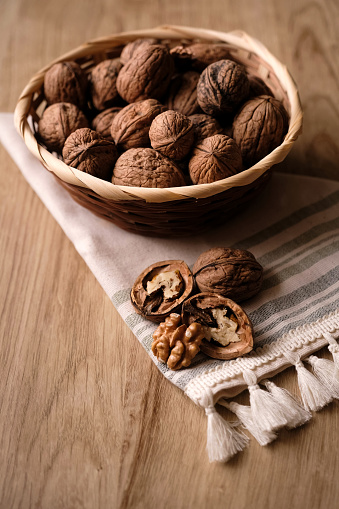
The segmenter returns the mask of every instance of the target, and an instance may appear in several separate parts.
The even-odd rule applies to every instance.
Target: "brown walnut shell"
[[[105,180],[110,180],[112,175],[113,167],[118,155],[114,142],[103,137],[98,133],[88,128],[83,128],[76,131],[69,136],[66,141],[62,152],[65,164],[76,168],[79,170]]]
[[[193,277],[189,268],[185,262],[181,260],[168,260],[155,263],[145,269],[138,277],[135,282],[131,291],[131,301],[137,312],[146,318],[154,322],[162,322],[169,315],[178,311],[180,314],[181,305],[189,296],[193,290]],[[172,271],[179,271],[182,281],[182,287],[178,296],[173,300],[166,300],[161,289],[154,294],[149,295],[146,290],[147,288],[147,282],[152,280],[158,274]]]
[[[76,62],[70,61],[68,62],[62,62],[54,64],[46,73],[44,77],[44,94],[48,104],[51,104],[59,102],[67,102],[77,105],[80,109],[84,108],[86,104],[87,76],[80,66]]]
[[[248,299],[258,293],[261,287],[263,278],[263,268],[257,261],[252,253],[246,250],[227,248],[220,248],[216,247],[208,250],[200,255],[196,261],[193,268],[193,272],[197,286],[201,292],[212,292],[222,295],[238,302]]]
[[[205,113],[215,116],[230,115],[234,114],[242,102],[248,98],[249,92],[249,81],[244,67],[230,60],[221,60],[208,66],[202,73],[197,86],[197,96],[199,105]]]
[[[237,332],[242,339],[238,342],[234,342],[227,345],[223,346],[213,340],[209,341],[203,338],[200,348],[203,353],[213,358],[224,360],[228,360],[242,356],[250,352],[253,348],[253,328],[250,320],[243,309],[232,300],[223,296],[212,293],[201,293],[189,298],[182,304],[182,320],[185,325],[189,325],[192,323],[199,323],[204,326],[209,327],[216,327],[217,323],[212,314],[212,310],[218,308],[227,309],[227,313],[233,315],[236,319],[238,326]]]
[[[174,69],[174,64],[171,56],[167,48],[162,45],[148,45],[139,47],[135,52],[132,59],[128,60],[119,73],[117,80],[117,89],[120,96],[129,103],[141,100],[153,98],[160,100],[164,95],[168,88]]]
[[[236,116],[233,123],[233,136],[241,151],[244,164],[246,167],[250,167],[259,161],[281,144],[288,128],[288,116],[286,111],[281,102],[274,98],[269,96],[260,96],[246,102]]]
[[[249,74],[248,77],[250,84],[250,88],[249,97],[256,97],[262,95],[266,95],[274,97],[273,96],[273,94],[271,90],[262,79],[254,75]]]
[[[140,147],[149,147],[150,145],[149,132],[151,124],[155,117],[167,109],[155,99],[147,99],[147,100],[135,102],[123,108],[117,116],[115,117],[111,127],[111,134],[116,144],[124,150]]]
[[[38,128],[39,137],[50,151],[55,151],[61,153],[63,147],[66,140],[70,134],[80,128],[88,127],[89,125],[88,120],[82,112],[75,104],[60,102],[47,107],[39,121]]]
[[[114,106],[121,100],[117,91],[116,84],[117,77],[119,72],[122,67],[121,61],[118,58],[114,59],[109,59],[101,62],[92,69],[90,77],[90,89],[92,101],[95,108],[100,111],[107,109]]]
[[[137,39],[125,45],[121,52],[120,59],[121,63],[124,65],[132,58],[133,58],[135,52],[141,47],[145,47],[149,45],[153,45],[158,43],[157,39],[151,38],[146,38],[144,39]]]
[[[223,134],[223,129],[215,118],[209,115],[205,114],[195,114],[188,117],[193,122],[195,129],[195,144],[197,144],[203,140],[203,139],[208,138],[216,134]]]
[[[185,185],[185,179],[180,169],[176,166],[174,162],[170,160],[151,148],[134,148],[128,150],[121,155],[117,161],[114,168],[112,180],[113,184],[120,185],[141,187],[160,188],[177,187]]]
[[[194,184],[202,184],[211,183],[226,178],[235,174],[242,170],[242,160],[240,151],[237,145],[233,139],[222,134],[218,134],[202,140],[199,144],[194,147],[189,163],[189,171],[191,179]]]
[[[199,72],[203,71],[209,65],[220,60],[230,59],[230,54],[227,46],[223,44],[203,43],[196,43],[188,46],[177,46],[171,50],[171,54],[174,60],[176,67],[181,70],[193,69]]]
[[[165,156],[175,160],[180,160],[187,156],[190,151],[194,141],[194,125],[186,116],[173,110],[169,110],[157,116],[153,121],[149,131],[149,137],[153,148]]]
[[[188,72],[178,75],[172,80],[167,98],[165,104],[168,109],[177,111],[187,116],[197,113],[201,110],[197,101],[197,84],[201,75],[194,71],[188,71]]]
[[[92,124],[92,128],[104,137],[112,140],[111,129],[112,123],[117,114],[121,111],[122,107],[112,107],[101,112],[93,119]]]

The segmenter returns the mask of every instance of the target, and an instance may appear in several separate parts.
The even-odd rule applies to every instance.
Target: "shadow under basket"
[[[271,168],[285,158],[301,131],[302,125],[302,112],[297,88],[289,72],[261,43],[241,31],[226,33],[188,27],[166,26],[147,30],[119,34],[91,41],[52,62],[33,77],[22,92],[15,110],[15,125],[30,151],[38,158],[45,168],[56,176],[57,180],[70,194],[75,201],[95,214],[112,222],[122,229],[142,235],[164,237],[176,237],[196,234],[220,224],[239,211],[264,188],[271,174]],[[46,71],[56,62],[73,60],[79,63],[87,73],[102,60],[118,57],[124,45],[137,38],[155,38],[171,47],[181,44],[197,42],[220,42],[226,45],[230,56],[233,60],[244,65],[248,72],[264,80],[276,98],[282,102],[289,116],[289,126],[288,131],[281,145],[252,167],[238,174],[210,184],[193,185],[167,189],[127,187],[115,185],[69,167],[38,142],[28,119],[32,118],[34,124],[38,123],[46,104],[43,93],[43,82]]]

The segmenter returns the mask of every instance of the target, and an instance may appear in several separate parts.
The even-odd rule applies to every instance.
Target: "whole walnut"
[[[171,50],[171,54],[178,69],[185,70],[191,68],[200,72],[204,70],[209,65],[220,60],[230,59],[230,54],[226,44],[204,43],[196,43],[188,46],[179,46],[175,47]]]
[[[55,151],[60,153],[68,136],[77,129],[89,126],[88,120],[79,108],[75,104],[60,102],[62,103],[56,103],[46,108],[40,120],[39,119],[38,130],[39,136],[50,151]]]
[[[157,39],[153,38],[146,38],[144,39],[137,39],[125,45],[121,52],[120,59],[120,60],[123,66],[124,65],[133,57],[135,52],[141,47],[145,47],[148,45],[153,45],[158,43]]]
[[[185,115],[192,115],[201,111],[197,101],[197,91],[196,87],[200,77],[200,74],[194,71],[189,71],[185,73],[177,75],[171,82],[169,92],[165,104],[168,108],[168,109],[177,111]]]
[[[102,61],[92,69],[89,80],[92,103],[97,110],[101,111],[116,105],[120,98],[116,86],[117,75],[122,67],[121,61],[117,58],[115,59],[110,59]]]
[[[103,111],[96,116],[92,121],[92,126],[93,130],[95,130],[104,137],[112,140],[111,131],[111,126],[113,121],[117,114],[121,111],[122,107],[113,107]]]
[[[205,114],[196,114],[194,115],[190,115],[189,118],[193,123],[195,128],[195,143],[197,144],[204,139],[212,136],[216,134],[223,134],[223,129],[215,118],[209,115]]]
[[[210,292],[222,295],[235,301],[240,302],[253,296],[258,293],[261,287],[263,278],[263,268],[257,261],[252,253],[246,250],[216,247],[208,250],[200,255],[193,267],[193,272],[197,286],[201,292]]]
[[[250,84],[250,88],[249,97],[256,97],[262,95],[266,95],[274,97],[273,96],[273,94],[271,90],[262,79],[254,75],[249,74],[248,77]]]
[[[149,135],[152,147],[165,156],[175,160],[182,160],[190,151],[194,141],[194,127],[192,121],[182,114],[172,110],[169,110],[157,116],[153,121],[150,128]]]
[[[134,148],[126,151],[120,156],[115,165],[112,180],[113,184],[128,186],[159,188],[177,187],[185,185],[185,180],[181,171],[173,162],[166,158],[156,151],[150,148]]]
[[[67,102],[77,105],[80,109],[84,108],[86,104],[87,80],[87,76],[80,66],[76,62],[71,61],[67,62],[62,62],[54,64],[46,73],[44,77],[44,94],[48,104],[51,104],[59,102]]]
[[[145,99],[153,98],[160,100],[166,92],[174,69],[174,64],[171,56],[167,48],[162,45],[141,45],[134,53],[133,57],[126,63],[119,73],[117,80],[117,88],[118,92],[123,99],[129,103]]]
[[[288,116],[286,111],[282,104],[275,98],[268,96],[260,96],[246,102],[236,116],[233,123],[233,137],[240,149],[245,167],[250,167],[259,161],[267,155],[274,149],[281,144],[288,128]]]
[[[65,143],[62,153],[65,163],[70,166],[77,168],[79,170],[105,180],[110,180],[112,175],[113,168],[118,155],[114,142],[103,137],[98,133],[88,128],[83,128],[77,130],[68,137]]]
[[[203,140],[195,146],[189,163],[189,171],[191,179],[194,184],[202,184],[211,183],[228,177],[242,171],[242,160],[240,151],[237,145],[233,139],[227,136],[221,134],[212,136]]]
[[[248,98],[249,92],[249,81],[246,72],[242,66],[230,60],[221,60],[208,66],[202,73],[197,86],[197,96],[199,105],[205,113],[216,116],[230,115],[234,114],[242,102]]]
[[[135,102],[123,108],[117,116],[114,119],[111,126],[111,135],[116,144],[124,150],[140,147],[150,147],[149,132],[151,124],[155,117],[167,109],[155,99],[147,99],[147,100]]]

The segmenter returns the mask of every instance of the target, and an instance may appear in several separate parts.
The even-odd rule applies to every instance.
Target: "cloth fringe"
[[[329,391],[334,399],[339,399],[339,373],[333,361],[326,359],[319,358],[316,356],[312,355],[305,360],[311,365],[314,374],[322,383]]]

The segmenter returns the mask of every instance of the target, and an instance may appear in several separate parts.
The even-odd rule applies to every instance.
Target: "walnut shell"
[[[74,104],[61,102],[50,105],[52,106],[47,107],[39,121],[38,128],[39,137],[50,151],[55,151],[61,153],[62,149],[67,138],[71,133],[80,128],[88,127],[89,125],[88,120],[79,108]]]
[[[221,60],[208,66],[202,73],[197,86],[197,96],[199,105],[205,113],[216,116],[231,115],[235,113],[241,103],[246,100],[249,94],[249,81],[246,72],[242,66],[230,60]]]
[[[233,139],[222,134],[218,134],[202,140],[199,144],[194,147],[189,163],[189,171],[191,179],[194,184],[204,184],[214,182],[228,177],[242,171],[242,160],[240,151],[237,145]]]
[[[248,299],[257,294],[261,287],[263,279],[263,268],[257,261],[252,253],[246,250],[227,248],[212,248],[201,254],[195,263],[193,268],[193,272],[197,286],[201,292],[210,292],[222,295],[238,302]]]
[[[193,323],[199,323],[206,327],[216,327],[216,322],[213,316],[212,311],[216,309],[222,309],[237,322],[237,331],[239,335],[240,341],[231,343],[226,346],[222,346],[212,340],[209,342],[204,338],[200,346],[201,351],[213,358],[227,360],[239,357],[248,353],[253,349],[253,328],[250,320],[243,309],[232,300],[223,296],[212,293],[201,293],[189,298],[183,303],[182,310],[182,320],[185,325]]]
[[[147,100],[136,102],[124,107],[116,117],[115,117],[111,127],[111,134],[116,144],[124,150],[140,147],[146,147],[150,146],[149,131],[151,124],[155,117],[167,109],[155,99],[147,99]]]
[[[114,142],[103,137],[98,133],[88,128],[83,128],[76,131],[67,138],[62,153],[65,163],[79,170],[105,180],[110,180],[115,162],[118,155]]]
[[[80,109],[84,108],[86,104],[87,76],[80,66],[76,62],[70,61],[68,62],[62,62],[54,64],[46,73],[44,77],[44,94],[48,104],[51,104],[59,102],[67,102],[77,105]]]
[[[113,107],[103,111],[96,116],[92,121],[92,129],[98,132],[102,136],[111,140],[112,140],[111,131],[112,123],[117,114],[121,111],[122,107]]]
[[[141,47],[145,47],[149,45],[153,45],[158,43],[157,39],[151,38],[147,38],[143,39],[137,39],[125,45],[121,52],[120,59],[121,63],[124,65],[133,57],[135,52]]]
[[[269,96],[260,96],[246,102],[236,116],[233,123],[233,136],[235,140],[240,148],[245,167],[250,167],[259,161],[281,144],[288,128],[288,116],[286,111],[282,104],[276,99]]]
[[[177,111],[187,116],[192,115],[201,111],[197,99],[197,91],[196,87],[200,77],[200,74],[194,71],[188,71],[188,72],[178,75],[172,80],[167,98],[165,104],[168,108],[168,109]]]
[[[248,77],[250,84],[250,88],[249,97],[254,97],[262,95],[266,95],[274,97],[273,96],[273,94],[271,90],[262,79],[254,75],[248,75]]]
[[[204,139],[212,136],[216,134],[223,134],[223,129],[215,118],[209,115],[205,114],[196,114],[194,115],[190,115],[189,118],[193,123],[195,128],[195,144],[197,144]]]
[[[89,79],[92,102],[95,108],[100,111],[111,107],[117,104],[120,99],[116,86],[117,75],[122,67],[121,61],[117,58],[115,59],[111,59],[105,60],[96,65],[92,70]]]
[[[167,89],[174,70],[174,64],[171,56],[167,48],[162,45],[141,45],[135,52],[132,59],[128,60],[126,64],[119,73],[117,80],[117,90],[121,97],[129,103],[141,100],[153,98],[160,100],[164,95]]]
[[[170,160],[151,148],[134,148],[126,151],[120,156],[115,165],[112,180],[113,184],[129,186],[157,188],[177,187],[185,185],[185,179],[180,169]]]
[[[149,132],[149,136],[152,147],[165,156],[175,160],[182,160],[190,151],[194,141],[194,127],[192,122],[184,115],[171,109],[157,116],[152,123]]]
[[[174,48],[170,52],[178,69],[185,70],[191,68],[199,72],[203,71],[209,65],[220,60],[230,59],[230,54],[227,46],[223,44],[205,43],[197,43],[187,46],[178,46]]]
[[[166,317],[180,309],[182,302],[193,292],[193,277],[189,268],[185,262],[181,260],[167,260],[152,264],[148,267],[139,275],[134,284],[130,294],[131,301],[137,312],[146,318],[154,322],[162,322]],[[176,296],[171,299],[164,298],[164,293],[161,288],[151,295],[147,292],[147,283],[159,274],[165,273],[170,271],[178,271],[182,280],[182,284]]]

